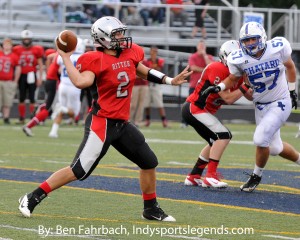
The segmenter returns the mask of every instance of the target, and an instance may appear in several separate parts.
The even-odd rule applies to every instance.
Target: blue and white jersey
[[[69,78],[66,68],[61,57],[62,56],[58,56],[57,60],[57,64],[60,66],[61,70],[60,80],[60,84],[76,87],[74,85]],[[70,58],[73,63],[75,67],[78,59],[78,58],[83,54],[74,52],[70,57]]]
[[[236,76],[241,76],[245,73],[248,77],[250,84],[254,91],[253,94],[253,102],[267,103],[286,98],[289,98],[289,93],[285,71],[285,66],[282,64],[287,61],[291,55],[292,51],[290,44],[284,37],[276,37],[266,42],[265,50],[260,58],[256,58],[246,54],[240,48],[238,51],[234,51],[228,56],[227,61],[230,73]]]

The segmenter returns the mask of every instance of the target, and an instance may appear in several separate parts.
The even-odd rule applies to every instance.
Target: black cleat
[[[261,180],[261,179],[262,178],[257,175],[253,173],[251,175],[247,173],[244,174],[246,174],[250,176],[250,177],[246,183],[240,186],[241,191],[250,192],[254,191],[255,189],[259,184]]]
[[[149,220],[164,221],[171,222],[175,222],[176,220],[175,218],[171,216],[166,214],[160,207],[158,203],[156,203],[152,208],[148,208],[144,209],[142,216],[145,219]]]
[[[10,123],[10,122],[9,118],[4,118],[3,120],[4,124],[5,124],[9,125]]]

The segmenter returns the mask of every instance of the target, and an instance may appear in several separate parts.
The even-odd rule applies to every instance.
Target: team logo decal
[[[217,76],[214,81],[214,84],[219,84],[221,81],[220,77]]]

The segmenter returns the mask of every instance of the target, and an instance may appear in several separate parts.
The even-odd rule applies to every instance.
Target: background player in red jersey
[[[168,77],[159,71],[143,66],[144,53],[142,48],[132,42],[132,38],[124,36],[127,29],[119,20],[113,17],[102,17],[92,25],[91,32],[94,43],[98,46],[97,51],[86,52],[78,59],[76,69],[70,59],[73,52],[65,53],[58,50],[66,67],[69,77],[75,86],[82,89],[89,87],[93,97],[93,106],[85,122],[85,133],[81,144],[71,165],[61,169],[54,173],[35,190],[19,199],[19,209],[23,216],[30,217],[34,209],[50,192],[76,180],[84,180],[91,174],[106,153],[110,146],[112,146],[140,168],[140,186],[144,202],[143,217],[148,220],[167,221],[177,221],[171,216],[166,214],[160,207],[156,199],[156,182],[155,169],[158,164],[157,158],[146,142],[145,138],[138,128],[128,121],[130,112],[130,105],[132,89],[137,75],[152,82],[179,85],[185,82],[187,77],[191,74],[187,66],[180,74],[173,78]]]
[[[23,126],[22,131],[28,136],[32,138],[33,134],[31,129],[47,119],[50,114],[52,110],[52,106],[56,93],[57,88],[59,81],[59,66],[57,63],[57,58],[59,55],[56,51],[55,49],[49,49],[45,51],[46,61],[45,66],[46,64],[46,72],[47,72],[45,84],[46,99],[45,103],[41,104],[37,109],[35,115],[27,124]]]
[[[44,50],[42,46],[34,45],[32,43],[33,34],[30,30],[25,30],[21,32],[22,44],[14,47],[12,51],[19,56],[19,62],[21,66],[21,75],[19,81],[19,104],[18,108],[19,112],[19,123],[24,124],[26,115],[26,111],[25,100],[28,91],[28,95],[30,102],[29,109],[30,113],[33,113],[35,108],[35,93],[36,87],[40,86],[42,82],[43,70],[43,59]],[[39,67],[39,74],[37,74],[37,64]]]
[[[16,92],[17,83],[21,73],[21,69],[18,63],[19,59],[17,55],[12,52],[13,43],[11,39],[5,38],[2,43],[3,50],[0,49],[0,111],[2,111],[3,115],[4,124],[9,124],[10,110],[13,104],[13,100]]]
[[[221,157],[232,137],[231,133],[214,115],[223,103],[231,104],[244,95],[250,99],[252,91],[247,84],[243,83],[243,78],[241,78],[237,86],[227,91],[209,95],[206,102],[201,101],[200,98],[201,92],[211,85],[217,84],[224,80],[229,74],[229,70],[226,61],[228,55],[233,51],[239,49],[239,43],[235,40],[231,40],[224,43],[221,47],[219,52],[220,62],[214,62],[210,64],[204,69],[203,73],[196,86],[195,90],[187,99],[182,109],[182,118],[195,129],[200,136],[206,140],[208,144],[202,150],[194,167],[185,180],[185,185],[189,185],[206,187],[223,188],[228,187],[227,183],[221,181],[217,173],[217,168]],[[203,170],[207,165],[207,172],[205,177],[202,181],[201,177]]]

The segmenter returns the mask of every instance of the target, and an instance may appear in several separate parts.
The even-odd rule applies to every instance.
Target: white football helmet
[[[222,44],[219,51],[219,57],[222,63],[226,66],[227,66],[227,58],[230,53],[235,50],[240,49],[240,46],[238,41],[236,40],[229,40]]]
[[[83,39],[82,39],[78,37],[77,39],[77,43],[75,51],[77,53],[84,53],[85,51],[85,45]]]
[[[31,46],[32,42],[33,35],[32,31],[28,30],[23,30],[21,33],[22,44],[26,47],[27,47]]]
[[[24,39],[32,39],[33,37],[33,32],[29,30],[23,30],[21,33],[21,38]]]
[[[132,38],[130,37],[125,37],[118,39],[115,38],[115,33],[120,32],[124,35],[125,35],[127,28],[127,26],[123,24],[120,20],[114,17],[108,16],[99,19],[92,25],[91,30],[91,35],[96,46],[100,46],[107,49],[119,49],[130,48],[132,44]]]
[[[256,22],[248,22],[243,25],[240,31],[240,37],[239,39],[242,50],[247,54],[252,55],[254,55],[259,51],[264,49],[266,45],[267,36],[265,30],[262,25]],[[256,38],[256,42],[254,44],[246,45],[244,41],[250,38]]]

